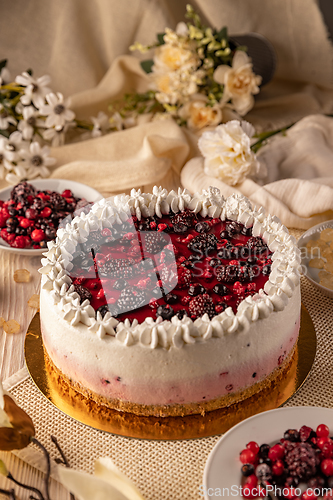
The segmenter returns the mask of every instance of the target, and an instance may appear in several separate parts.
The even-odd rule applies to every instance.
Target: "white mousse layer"
[[[107,335],[102,339],[97,336],[83,324],[73,326],[60,316],[59,306],[54,306],[49,293],[43,289],[41,293],[41,321],[44,345],[54,364],[69,378],[97,394],[109,399],[115,398],[132,403],[154,405],[208,401],[245,388],[266,377],[281,364],[293,347],[298,336],[300,311],[300,293],[298,288],[283,311],[271,313],[268,318],[251,324],[247,331],[240,331],[217,338],[186,345],[181,349],[175,347],[154,349],[138,344],[127,347],[115,337]]]

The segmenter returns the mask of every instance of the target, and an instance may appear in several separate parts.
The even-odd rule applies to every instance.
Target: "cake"
[[[169,416],[196,414],[224,407],[258,393],[280,378],[291,363],[299,333],[301,304],[299,279],[300,257],[295,240],[277,217],[265,214],[264,208],[254,209],[247,198],[237,194],[224,199],[215,187],[192,196],[187,190],[175,192],[155,187],[150,195],[133,189],[130,194],[102,200],[93,205],[89,213],[82,213],[58,231],[56,240],[49,243],[40,271],[42,275],[40,306],[41,331],[47,363],[62,380],[88,398],[111,408],[140,415]]]

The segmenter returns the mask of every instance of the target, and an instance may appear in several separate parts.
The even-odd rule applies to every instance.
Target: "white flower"
[[[255,75],[252,70],[252,65],[251,60],[246,53],[240,50],[237,50],[232,61],[232,67],[225,65],[221,65],[217,67],[214,73],[214,80],[218,83],[224,85],[223,97],[222,101],[227,102],[231,99],[233,105],[236,111],[242,116],[246,114],[254,105],[254,101],[253,94],[259,93],[259,86],[262,80],[261,76]]]
[[[36,79],[34,78],[26,72],[23,72],[22,75],[18,75],[15,81],[20,85],[25,87],[25,94],[21,97],[21,101],[23,105],[28,105],[32,102],[38,109],[45,104],[45,98],[47,94],[51,92],[51,88],[47,87],[51,80],[49,76],[45,75],[41,77]]]
[[[178,114],[181,118],[185,120],[189,129],[196,131],[208,126],[215,126],[219,124],[222,120],[222,110],[219,105],[209,106],[207,97],[202,94],[195,94],[188,103],[179,109]]]
[[[0,87],[9,83],[10,83],[11,79],[11,76],[9,70],[5,67],[3,67],[0,72]]]
[[[150,76],[152,83],[152,89],[157,91],[156,98],[160,103],[173,105],[185,102],[189,96],[197,92],[198,86],[201,82],[204,73],[198,69],[201,62],[193,44],[187,37],[180,36],[170,29],[166,29],[164,40],[164,44],[155,49],[154,58],[154,63]]]
[[[12,167],[12,163],[19,161],[20,157],[20,150],[27,145],[23,142],[21,133],[15,130],[9,137],[4,146],[4,165],[9,171]]]
[[[250,136],[254,134],[254,129],[249,123],[233,120],[221,125],[220,125],[213,131],[204,132],[198,142],[199,148],[204,157],[204,170],[207,175],[215,177],[230,185],[235,185],[241,182],[248,176],[257,174],[259,169],[259,164],[255,155],[250,148]]]
[[[5,147],[8,141],[4,136],[3,138],[0,134],[0,179],[4,179],[5,173],[6,172],[4,164],[5,158]]]
[[[10,115],[6,110],[2,104],[0,104],[0,130],[6,130],[9,126],[10,124],[15,125],[16,125],[16,121],[13,116]]]
[[[52,146],[56,147],[64,145],[66,133],[72,128],[76,128],[76,123],[73,121],[69,122],[68,122],[62,127],[55,127],[49,128],[44,131],[43,130],[42,136],[44,140],[50,141]]]
[[[176,29],[175,31],[178,36],[187,37],[189,32],[187,25],[183,22],[179,22],[176,27]]]
[[[189,70],[196,69],[199,63],[199,60],[196,53],[183,47],[166,43],[155,49],[154,60],[154,64],[152,68],[153,72],[158,73],[162,73],[170,71],[174,71],[182,68],[183,71]]]
[[[28,150],[24,149],[20,149],[20,155],[23,161],[19,161],[18,165],[26,169],[27,173],[27,178],[32,179],[40,176],[41,178],[48,177],[50,174],[48,167],[52,165],[57,161],[53,158],[49,158],[50,149],[46,146],[41,147],[37,142],[32,142]]]
[[[110,124],[108,116],[103,112],[101,110],[96,117],[91,117],[91,119],[94,125],[93,129],[91,133],[92,138],[98,137],[104,134],[109,130],[110,130]],[[122,128],[115,127],[118,129],[116,130],[121,130]],[[117,114],[120,116],[118,112]]]
[[[84,472],[78,471],[68,468],[58,467],[58,472],[60,480],[63,486],[73,493],[78,500],[145,500],[132,481],[117,468],[113,463],[110,458],[104,457],[95,461],[95,472],[94,476]]]
[[[40,110],[41,114],[47,116],[45,124],[46,128],[56,127],[59,128],[63,127],[67,122],[71,122],[75,118],[75,114],[72,110],[68,109],[70,105],[70,99],[65,100],[61,93],[53,94],[55,93],[50,93],[46,96],[46,100],[48,103],[48,105],[43,105]]]
[[[23,107],[22,113],[24,118],[18,122],[17,128],[22,134],[24,140],[31,140],[37,127],[45,127],[45,122],[39,118],[39,112],[32,106]]]

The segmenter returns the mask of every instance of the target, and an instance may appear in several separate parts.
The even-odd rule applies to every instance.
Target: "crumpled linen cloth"
[[[34,69],[35,77],[49,73],[52,79],[51,88],[72,97],[72,108],[80,119],[96,116],[99,110],[106,111],[110,102],[133,90],[141,92],[148,89],[148,78],[140,68],[139,60],[149,58],[150,54],[130,56],[127,48],[136,40],[150,44],[166,26],[173,28],[184,18],[187,0],[96,0],[92,3],[88,0],[59,0],[55,2],[15,0],[8,2],[0,0],[1,8],[0,25],[0,59],[8,58],[10,71],[14,77],[29,67]],[[249,3],[242,0],[193,0],[192,4],[200,13],[205,24],[219,28],[226,25],[230,34],[261,33],[271,41],[277,53],[278,63],[275,77],[256,97],[256,105],[246,117],[258,130],[277,128],[287,125],[309,114],[333,112],[333,48],[316,0],[253,0]],[[156,183],[170,189],[180,186],[180,171],[185,163],[198,155],[196,135],[168,120],[140,124],[132,129],[112,133],[100,138],[68,144],[62,147],[50,149],[57,162],[52,171],[52,177],[76,180],[90,185],[106,195],[127,191],[133,187],[148,190]],[[303,227],[302,218],[311,221],[312,213],[318,209],[315,204],[312,211],[290,218],[293,227]],[[278,206],[284,207],[283,188],[277,195]],[[258,192],[258,198],[257,204],[266,204],[265,192]],[[6,181],[0,181],[0,188],[7,186]]]
[[[235,192],[246,195],[257,206],[263,205],[269,213],[277,215],[286,226],[302,229],[306,229],[324,220],[333,219],[333,118],[320,115],[312,115],[301,120],[287,131],[285,135],[273,136],[265,146],[257,153],[261,166],[267,169],[267,176],[263,186],[250,179],[246,179],[236,187],[227,185],[220,180],[205,174],[204,169],[204,157],[198,157],[191,159],[184,167],[181,173],[181,183],[193,193],[209,186],[217,186],[225,197]]]

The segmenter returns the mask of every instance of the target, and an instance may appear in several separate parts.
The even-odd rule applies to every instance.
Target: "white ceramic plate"
[[[39,190],[52,190],[60,193],[69,188],[73,193],[75,197],[84,198],[88,201],[93,203],[102,199],[102,195],[94,189],[86,185],[74,181],[59,179],[43,179],[39,180],[33,180],[28,182]],[[47,250],[44,249],[22,249],[10,247],[5,241],[0,238],[0,249],[14,253],[17,253],[31,256],[40,255]],[[10,194],[14,186],[11,186],[0,191],[0,200],[5,201],[10,198]]]
[[[218,441],[208,457],[204,472],[203,483],[199,488],[198,497],[207,500],[224,497],[236,500],[245,500],[240,494],[240,488],[242,480],[241,468],[242,464],[239,459],[239,455],[249,441],[254,441],[261,445],[265,443],[271,445],[275,443],[281,439],[285,431],[290,428],[298,429],[303,425],[307,425],[315,430],[318,425],[323,423],[329,426],[331,434],[333,430],[333,409],[314,407],[289,407],[269,411],[258,414],[243,421],[232,428]]]
[[[319,224],[311,228],[303,234],[300,238],[297,243],[298,247],[301,251],[302,259],[302,263],[303,273],[308,280],[317,288],[324,294],[329,297],[333,298],[333,291],[319,284],[319,269],[309,267],[309,262],[311,258],[306,251],[306,245],[309,240],[315,240],[319,239],[321,231],[327,228],[333,228],[333,219]]]

